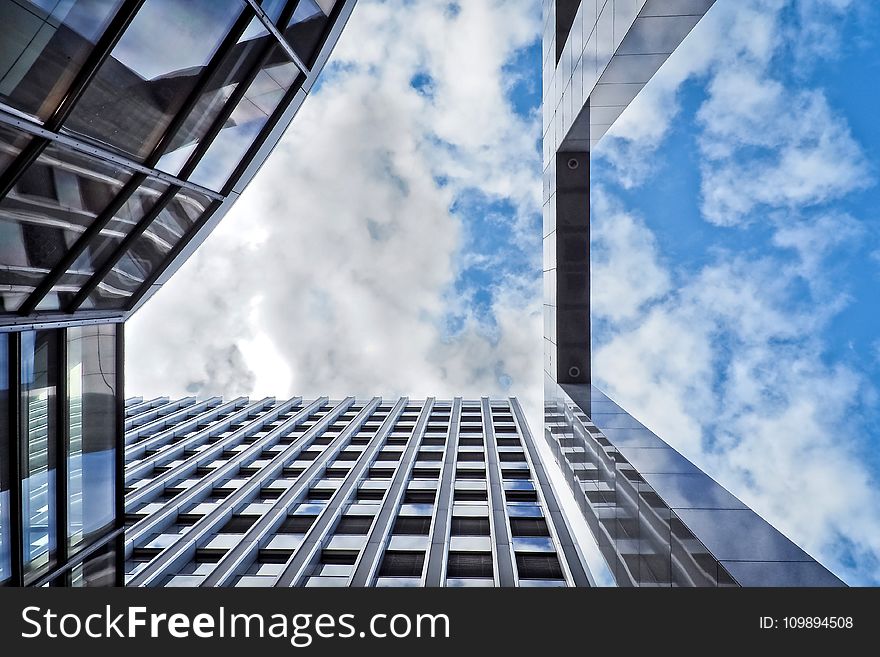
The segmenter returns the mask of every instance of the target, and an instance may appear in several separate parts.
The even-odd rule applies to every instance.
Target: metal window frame
[[[307,95],[353,9],[355,0],[341,0],[335,4],[309,63],[304,63],[276,25],[269,18],[256,0],[242,0],[243,12],[201,74],[199,82],[175,116],[149,156],[140,162],[90,141],[60,132],[60,128],[143,5],[146,0],[127,0],[120,7],[77,75],[68,92],[45,124],[0,102],[0,124],[30,135],[30,140],[0,178],[0,197],[5,196],[49,144],[53,142],[131,171],[135,177],[151,178],[204,195],[214,201],[131,296],[127,304],[119,309],[95,311],[79,309],[86,296],[81,289],[73,303],[63,310],[40,312],[36,308],[112,217],[106,209],[80,237],[62,260],[38,284],[18,310],[0,315],[0,331],[12,331],[23,325],[45,328],[68,326],[109,320],[122,321],[143,304],[157,289],[157,282],[168,278],[209,234],[268,155],[267,144],[276,141]],[[300,77],[287,91],[278,106],[234,169],[219,193],[186,180],[221,130],[222,125],[259,71],[259,65],[239,83],[241,91],[228,98],[224,108],[185,165],[187,172],[174,176],[155,168],[155,164],[194,107],[211,76],[237,41],[240,28],[245,28],[254,17],[258,18],[272,37],[267,44],[262,63],[275,46],[280,46],[301,72]],[[288,21],[295,11],[298,0],[290,0],[281,11],[278,24]],[[128,182],[110,205],[121,206],[133,192]],[[86,282],[90,293],[101,281]]]
[[[126,236],[120,242],[109,257],[83,285],[65,309],[69,314],[75,312],[111,271],[128,251],[130,246],[141,236],[158,216],[175,197],[181,188],[172,184],[159,198],[152,208],[138,222]]]
[[[124,500],[120,494],[115,501],[115,519],[112,528],[101,536],[70,549],[68,531],[68,460],[70,440],[69,411],[67,328],[50,327],[45,329],[26,329],[53,331],[58,342],[53,366],[57,368],[56,400],[54,419],[57,424],[54,442],[55,466],[54,524],[56,535],[54,560],[39,570],[24,577],[24,563],[23,470],[22,466],[24,433],[22,429],[21,370],[21,331],[11,332],[8,340],[9,414],[8,420],[9,432],[11,576],[4,586],[69,586],[71,570],[111,541],[122,538],[124,527]],[[115,325],[116,373],[116,433],[115,487],[121,492],[124,478],[124,456],[123,433],[125,401],[124,390],[124,373],[121,365],[124,361],[124,334],[122,325],[114,322],[103,322]],[[117,556],[117,584],[124,564],[120,551]]]

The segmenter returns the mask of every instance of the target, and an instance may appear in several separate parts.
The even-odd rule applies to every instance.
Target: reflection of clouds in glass
[[[190,177],[191,181],[208,188],[218,190],[222,187],[235,167],[241,160],[246,151],[256,138],[265,121],[265,115],[261,120],[253,121],[222,130]]]
[[[50,24],[64,24],[90,41],[95,42],[119,7],[122,3],[122,0],[109,1],[105,0],[79,0],[75,2],[59,0],[31,0],[31,4],[40,8],[48,14]]]
[[[241,12],[244,5],[238,0],[192,0],[182,3],[177,0],[148,0],[140,10],[113,52],[113,57],[146,79],[152,79],[193,67],[204,66]]]
[[[249,86],[247,92],[232,112],[227,127],[222,130],[208,149],[189,179],[193,182],[215,190],[220,190],[283,98],[286,92],[298,77],[298,70],[293,63],[287,62],[260,71]]]
[[[87,536],[113,523],[115,498],[114,469],[115,450],[103,450],[97,452],[75,453],[69,459],[69,466],[71,474],[69,489],[71,496],[68,527],[71,535]]]

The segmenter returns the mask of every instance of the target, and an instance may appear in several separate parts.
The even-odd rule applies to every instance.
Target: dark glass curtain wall
[[[117,511],[121,393],[117,366],[121,361],[121,324],[103,324],[62,329],[24,331],[0,334],[0,526],[0,585],[113,583],[115,576],[115,545],[108,542],[122,526]]]

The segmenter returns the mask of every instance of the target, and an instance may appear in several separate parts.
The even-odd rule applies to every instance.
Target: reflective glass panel
[[[157,167],[176,176],[215,120],[238,85],[256,67],[262,54],[276,42],[259,19],[254,18],[231,51],[225,56],[217,71],[212,75],[193,110],[189,115],[171,142],[167,151],[158,162]]]
[[[212,143],[189,178],[193,182],[219,191],[242,159],[290,88],[301,81],[299,69],[288,59],[281,46],[274,46],[245,94],[237,104],[229,119]]]
[[[30,140],[30,136],[24,133],[10,129],[4,126],[0,126],[0,175],[4,174],[8,167],[20,153]]]
[[[116,370],[116,324],[104,324],[94,326],[69,328],[67,332],[68,415],[69,419],[68,474],[68,539],[71,547],[90,541],[112,528],[115,518],[115,500]]]
[[[58,373],[57,367],[58,331],[26,331],[21,334],[21,476],[23,540],[23,560],[26,574],[54,563],[56,542],[55,528],[56,470],[56,400]]]
[[[3,37],[0,41],[0,100],[14,108],[44,120],[51,115],[62,99],[97,41],[121,4],[123,0],[0,0],[0,23],[3,27]]]
[[[327,30],[329,21],[328,17],[336,4],[336,0],[300,0],[292,16],[283,32],[287,40],[302,60],[308,65],[314,57]]]
[[[37,310],[59,310],[71,301],[74,296],[96,271],[103,266],[122,240],[153,207],[168,186],[160,181],[148,180],[134,192],[107,225],[89,244],[85,250],[38,305]]]
[[[210,200],[205,196],[186,190],[181,190],[152,223],[148,229],[134,241],[130,248],[88,298],[82,307],[100,309],[123,309],[131,298],[141,287],[148,276],[165,261],[171,250],[188,231],[208,207]]]
[[[0,311],[15,311],[45,276],[60,260],[82,233],[111,202],[122,186],[130,177],[130,172],[121,168],[53,144],[28,168],[9,193],[0,202]]]
[[[66,123],[66,128],[115,147],[137,158],[142,158],[149,154],[198,82],[203,70],[244,8],[241,0],[147,0],[95,77]]]
[[[117,554],[115,546],[111,543],[89,556],[83,563],[71,569],[71,587],[107,587],[115,585],[116,565],[116,558]]]
[[[11,557],[10,550],[11,546],[10,525],[10,474],[8,457],[10,453],[9,421],[4,421],[9,418],[9,371],[8,334],[0,334],[0,584],[4,583],[11,575]]]
[[[280,13],[288,2],[296,2],[296,0],[261,0],[259,3],[262,9],[273,23],[277,23]]]

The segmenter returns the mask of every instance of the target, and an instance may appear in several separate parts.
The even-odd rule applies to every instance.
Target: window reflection
[[[8,334],[0,334],[0,585],[11,577],[10,492],[10,471],[8,457],[10,453],[9,419],[9,369]]]
[[[97,551],[82,563],[71,569],[71,587],[103,587],[114,586],[116,582],[116,549],[112,543]]]
[[[338,0],[300,0],[292,16],[283,32],[287,40],[299,56],[306,64],[310,65],[319,47],[327,29],[330,15]]]
[[[239,84],[259,65],[259,60],[275,42],[260,20],[254,18],[208,82],[198,102],[174,137],[167,152],[159,160],[157,167],[175,175],[179,172],[214,122]],[[241,102],[227,128],[240,125],[247,117],[243,115],[243,106]],[[280,85],[268,85],[262,90],[281,89]],[[282,81],[283,86],[281,96],[292,81]],[[252,85],[248,95],[255,95],[260,92]],[[224,177],[219,184],[226,182]],[[264,71],[261,75],[269,75]],[[267,111],[272,112],[273,106]]]
[[[288,91],[293,85],[301,82],[299,69],[288,59],[281,46],[273,46],[268,58],[263,64],[242,98],[236,105],[224,127],[214,140],[189,178],[194,182],[219,192],[240,162]]]
[[[3,27],[3,37],[0,41],[0,101],[43,120],[50,116],[61,101],[97,41],[123,0],[69,0],[62,2],[46,0],[0,0],[0,23]]]
[[[0,176],[4,173],[10,164],[14,161],[24,148],[30,141],[30,136],[25,133],[10,129],[4,126],[0,126]],[[0,240],[0,248],[2,248],[2,240]]]
[[[54,563],[56,542],[55,528],[56,470],[56,412],[58,331],[28,331],[21,333],[21,444],[23,559],[26,574]]]
[[[115,147],[138,158],[143,158],[151,152],[196,85],[204,69],[245,7],[241,0],[147,0],[139,11],[67,121],[66,127],[74,131]]]
[[[68,539],[71,547],[88,542],[111,527],[114,521],[116,405],[116,366],[115,323],[95,326],[70,328],[67,332],[67,357],[69,436],[68,467]]]
[[[172,248],[184,237],[209,206],[210,201],[207,197],[188,190],[181,190],[163,210],[144,233],[136,239],[128,250],[83,304],[82,308],[117,309],[124,308],[131,298],[142,286],[146,280],[168,257]]]
[[[64,308],[96,271],[106,263],[124,237],[128,235],[134,227],[155,205],[168,186],[160,181],[148,180],[137,189],[110,221],[90,243],[85,250],[38,305],[37,310],[58,310]]]
[[[65,254],[73,244],[111,202],[131,174],[126,170],[79,153],[50,145],[24,173],[13,188],[0,202],[0,311],[15,311]]]

